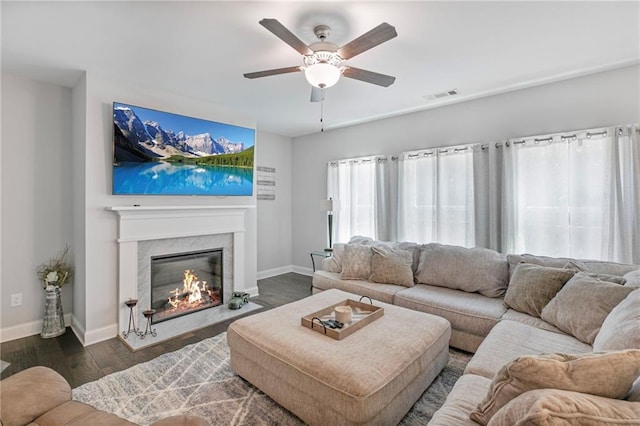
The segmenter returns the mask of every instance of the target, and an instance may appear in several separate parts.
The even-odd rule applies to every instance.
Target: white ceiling
[[[477,2],[364,2],[308,1],[298,2],[151,2],[54,2],[2,1],[2,70],[72,87],[82,69],[225,106],[256,117],[259,130],[295,137],[320,131],[320,103],[309,103],[310,87],[301,72],[250,80],[243,78],[242,73],[303,64],[298,53],[257,23],[261,18],[276,18],[307,44],[314,42],[313,27],[324,23],[333,28],[329,40],[341,46],[384,21],[396,27],[399,36],[348,61],[349,65],[396,76],[395,85],[385,88],[345,78],[327,91],[324,105],[325,129],[332,128],[553,81],[640,62],[640,2]],[[444,101],[429,100],[425,96],[455,88],[461,95]]]

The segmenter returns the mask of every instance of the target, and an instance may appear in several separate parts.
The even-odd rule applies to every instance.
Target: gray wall
[[[15,75],[2,73],[2,153],[1,157],[2,239],[1,299],[2,309],[1,323],[3,340],[17,336],[39,333],[44,304],[44,292],[36,274],[36,269],[39,264],[47,262],[68,244],[72,246],[72,163],[73,153],[71,129],[71,90],[59,86],[37,82]],[[70,314],[72,307],[72,283],[64,285],[62,293],[64,312]],[[23,303],[20,307],[10,307],[11,294],[22,293]]]
[[[632,66],[573,79],[400,116],[293,139],[293,264],[299,268],[310,268],[308,252],[324,247],[326,236],[326,215],[319,211],[319,200],[326,198],[326,162],[338,159],[377,154],[394,154],[414,149],[499,140],[507,138],[637,122],[640,117],[640,66]]]
[[[292,154],[290,138],[263,132],[258,132],[258,139],[259,148],[257,166],[271,167],[276,169],[275,177],[276,181],[276,193],[275,200],[257,200],[258,238],[258,248],[257,253],[258,279],[291,271],[292,262],[292,217],[291,198],[292,190],[291,167]]]

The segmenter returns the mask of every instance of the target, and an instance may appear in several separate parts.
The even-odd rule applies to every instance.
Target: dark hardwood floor
[[[225,331],[233,320],[228,320],[175,338],[132,353],[118,337],[89,346],[83,347],[70,329],[63,335],[52,339],[44,339],[36,335],[0,344],[0,359],[12,364],[0,375],[2,379],[32,366],[41,365],[49,367],[57,371],[68,380],[72,388],[154,358],[164,353],[177,350],[185,346],[219,334]],[[310,295],[311,277],[294,273],[290,273],[258,281],[259,296],[250,300],[265,307],[258,312],[301,299]]]

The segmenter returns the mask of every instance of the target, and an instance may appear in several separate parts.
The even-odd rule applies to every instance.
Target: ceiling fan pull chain
[[[323,111],[324,99],[324,90],[323,88],[321,89],[322,93],[320,105],[321,109],[320,124],[321,122],[321,132],[325,131],[324,130],[324,120],[323,122],[324,115]]]

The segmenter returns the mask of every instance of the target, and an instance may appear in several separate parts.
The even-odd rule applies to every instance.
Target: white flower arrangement
[[[72,267],[65,261],[69,250],[69,246],[66,246],[64,250],[55,257],[51,259],[48,264],[43,264],[38,267],[37,272],[39,279],[42,281],[44,290],[52,290],[65,284],[65,283],[72,273]]]

